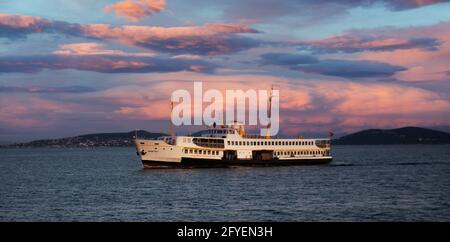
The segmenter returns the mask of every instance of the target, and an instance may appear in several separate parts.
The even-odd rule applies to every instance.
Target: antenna
[[[270,139],[270,135],[271,121],[270,123],[271,119],[271,109],[272,105],[273,89],[273,83],[271,86],[271,89],[268,102],[269,103],[268,106],[268,114],[269,122],[267,126],[266,137],[266,139]]]

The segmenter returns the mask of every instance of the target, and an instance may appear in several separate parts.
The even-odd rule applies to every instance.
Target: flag
[[[335,136],[333,135],[335,134],[331,131],[329,131],[329,137]]]

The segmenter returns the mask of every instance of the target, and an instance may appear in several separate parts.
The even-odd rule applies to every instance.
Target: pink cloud
[[[257,31],[244,25],[236,24],[208,24],[201,26],[173,27],[128,26],[114,27],[103,24],[91,24],[82,26],[82,31],[84,35],[97,38],[117,41],[125,44],[142,47],[159,51],[169,52],[177,54],[184,54],[188,53],[197,54],[224,54],[258,46],[258,42],[247,38],[235,36],[234,34],[241,33],[257,33]]]
[[[263,42],[238,34],[245,33],[258,33],[258,31],[242,24],[233,24],[221,23],[207,24],[200,26],[170,27],[135,26],[129,25],[115,27],[107,24],[76,24],[65,22],[48,20],[37,17],[3,14],[0,17],[0,36],[10,38],[22,37],[32,33],[58,33],[70,36],[80,37],[81,36],[119,42],[125,44],[177,55],[187,54],[196,55],[208,55],[232,53],[257,47]]]
[[[284,133],[292,135],[299,132],[325,131],[329,129],[343,131],[354,131],[369,127],[396,127],[412,125],[420,126],[449,125],[450,107],[450,100],[443,94],[418,88],[410,87],[394,83],[359,83],[340,81],[314,80],[306,81],[254,75],[209,76],[190,73],[164,74],[152,75],[152,79],[165,80],[171,80],[175,79],[178,81],[166,81],[142,85],[122,87],[97,93],[87,93],[83,94],[84,99],[102,100],[115,106],[113,113],[114,119],[121,120],[161,120],[168,119],[170,114],[168,106],[171,93],[176,89],[192,90],[192,80],[202,80],[204,90],[211,89],[217,89],[223,92],[230,87],[230,79],[233,83],[233,89],[269,89],[271,84],[276,83],[275,88],[280,89],[281,127]],[[157,94],[153,90],[158,90]]]
[[[397,34],[405,36],[428,36],[432,38],[438,39],[441,43],[438,49],[434,51],[429,51],[422,49],[399,49],[391,51],[375,52],[367,52],[356,55],[355,59],[380,61],[395,65],[401,65],[408,68],[408,70],[394,74],[396,78],[407,81],[445,81],[449,79],[447,73],[449,69],[450,57],[450,23],[442,23],[432,26],[391,30],[385,30],[389,32],[393,31],[397,32]]]
[[[79,120],[96,120],[95,123],[130,123],[136,121],[146,121],[151,126],[153,121],[168,120],[170,113],[169,101],[171,93],[176,89],[192,90],[192,80],[202,80],[204,89],[217,89],[223,92],[232,84],[233,89],[269,89],[272,83],[280,90],[281,126],[283,134],[294,135],[309,132],[323,132],[325,136],[328,129],[338,132],[351,132],[366,128],[388,128],[406,126],[419,126],[450,125],[450,101],[447,95],[437,92],[402,85],[398,83],[360,83],[340,81],[288,79],[261,75],[218,75],[214,76],[185,72],[179,73],[156,74],[146,75],[143,80],[131,78],[130,84],[115,87],[104,90],[78,93],[66,93],[56,100],[47,100],[45,94],[37,93],[32,95],[14,96],[2,94],[1,104],[9,103],[0,107],[0,118],[4,127],[38,127],[47,123],[64,123],[64,117],[70,116],[70,112],[75,113]],[[101,114],[95,116],[89,115],[101,109]]]
[[[130,21],[138,21],[147,16],[151,16],[158,12],[161,12],[165,7],[165,0],[124,0],[105,6],[104,10],[107,12],[112,12],[116,14],[121,16]]]
[[[49,22],[45,20],[40,17],[30,16],[25,16],[9,14],[0,14],[0,21],[1,25],[6,26],[13,28],[28,28],[32,27],[35,28],[39,26]],[[34,30],[38,31],[38,28]]]
[[[105,55],[126,56],[155,56],[154,53],[145,52],[135,53],[126,52],[119,50],[105,49],[103,44],[92,42],[84,42],[80,43],[64,44],[59,46],[59,49],[54,51],[53,54],[62,55]]]
[[[60,122],[56,116],[61,114],[75,112],[78,110],[78,105],[46,100],[35,95],[31,96],[15,96],[4,94],[0,98],[1,105],[0,106],[0,124],[3,126],[7,126],[27,128],[32,128],[50,126],[57,122]]]

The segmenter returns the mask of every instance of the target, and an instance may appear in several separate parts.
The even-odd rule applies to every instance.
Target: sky
[[[450,125],[450,0],[335,0],[325,1],[303,0],[244,0],[240,1],[210,0],[0,0],[0,142],[16,142],[102,132],[118,132],[142,129],[154,132],[167,132],[170,113],[170,94],[177,89],[192,89],[194,81],[202,81],[204,89],[269,89],[272,85],[280,91],[280,135],[292,136],[306,134],[348,133],[368,128],[394,128],[406,126],[418,126],[429,127]],[[184,133],[194,131],[202,127],[176,127],[176,133]]]

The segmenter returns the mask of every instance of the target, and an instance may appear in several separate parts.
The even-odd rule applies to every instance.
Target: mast
[[[273,84],[272,84],[270,93],[268,103],[269,101],[268,110],[268,114],[269,122],[267,126],[266,137],[266,139],[270,139],[270,135],[271,121],[271,110],[272,104],[273,88]]]
[[[171,143],[173,143],[174,137],[174,129],[173,124],[170,118],[169,120],[169,127],[170,131]],[[173,103],[171,100],[171,111],[170,115],[172,114],[173,108]]]

